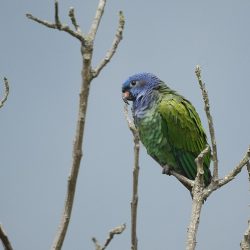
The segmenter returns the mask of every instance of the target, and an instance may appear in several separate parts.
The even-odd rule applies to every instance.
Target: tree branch
[[[128,112],[128,104],[125,104],[124,109],[125,118],[126,118],[128,126],[131,131],[133,135],[134,141],[134,157],[133,178],[133,191],[131,205],[131,250],[137,250],[138,241],[137,234],[137,216],[138,196],[138,189],[139,169],[139,161],[140,141],[139,134],[133,122],[130,118]]]
[[[250,162],[248,160],[247,165],[248,177],[249,183],[250,181]],[[249,158],[250,158],[250,157],[249,156]]]
[[[196,235],[198,230],[199,222],[202,206],[204,202],[212,192],[223,186],[234,179],[236,175],[238,175],[244,166],[249,165],[250,153],[250,146],[246,154],[236,167],[227,175],[223,178],[219,179],[218,176],[218,163],[217,150],[213,120],[210,112],[210,108],[208,95],[205,85],[202,81],[201,76],[201,70],[199,66],[197,66],[195,71],[200,87],[202,91],[203,100],[205,105],[205,110],[207,117],[211,139],[212,147],[212,154],[214,165],[213,173],[213,177],[211,183],[206,187],[204,187],[204,183],[203,174],[204,174],[203,163],[204,156],[210,151],[208,145],[206,148],[196,159],[197,169],[197,174],[192,191],[193,197],[192,210],[190,224],[188,228],[187,241],[186,250],[194,250],[196,245]]]
[[[106,0],[99,0],[98,6],[96,12],[95,16],[93,21],[89,32],[89,36],[93,39],[95,38],[96,34],[97,31],[103,14],[106,3]]]
[[[69,11],[69,14],[68,14],[74,27],[77,32],[77,33],[81,34],[81,30],[79,25],[78,24],[76,19],[75,16],[74,8],[72,6]]]
[[[190,223],[188,227],[187,240],[186,250],[194,250],[196,245],[196,237],[198,229],[200,217],[202,206],[204,202],[204,197],[203,193],[204,185],[204,170],[203,165],[204,157],[210,152],[210,148],[208,144],[205,149],[199,154],[195,161],[197,166],[197,173],[192,191],[193,198],[192,205],[192,209]]]
[[[26,17],[32,20],[49,28],[56,29],[63,31],[78,39],[81,43],[85,43],[85,38],[81,33],[79,27],[78,30],[74,31],[68,26],[63,24],[61,24],[59,17],[59,9],[58,2],[59,1],[55,0],[55,23],[52,23],[48,21],[44,20],[42,20],[36,17],[29,13],[26,14]],[[73,15],[74,15],[74,11],[73,10]],[[72,13],[72,10],[70,10],[71,11]],[[72,18],[71,19],[72,21]],[[76,20],[75,21],[76,23]]]
[[[2,99],[0,101],[0,108],[2,108],[4,104],[7,100],[9,93],[9,84],[7,78],[4,77],[4,95]]]
[[[2,225],[0,223],[0,238],[4,247],[5,250],[13,250],[11,243],[9,240],[9,239]]]
[[[97,10],[96,15],[91,26],[90,33],[89,35],[85,36],[81,33],[81,29],[76,20],[73,7],[69,11],[69,16],[74,27],[76,31],[72,30],[69,26],[61,24],[59,16],[59,9],[58,2],[59,1],[55,0],[54,11],[55,18],[55,23],[51,23],[47,21],[44,21],[30,14],[26,14],[27,17],[32,20],[49,28],[55,29],[69,33],[72,36],[78,39],[81,43],[82,65],[82,69],[81,73],[82,79],[81,87],[79,96],[79,100],[78,115],[76,129],[73,147],[73,157],[70,172],[68,179],[67,190],[63,213],[61,221],[56,236],[52,245],[52,249],[56,250],[60,250],[63,244],[70,220],[72,211],[75,193],[78,174],[83,153],[82,147],[86,117],[89,93],[91,81],[93,80],[92,69],[91,63],[93,54],[93,45],[95,37],[105,6],[106,0],[100,0]]]
[[[241,250],[249,250],[250,248],[250,219],[248,222],[248,226],[246,231],[245,232],[242,240],[240,244],[241,248]]]
[[[108,51],[105,57],[100,63],[94,70],[93,73],[93,77],[97,77],[102,69],[111,59],[116,51],[117,48],[119,44],[122,39],[125,22],[125,19],[123,14],[121,10],[119,13],[119,22],[117,30],[111,47]]]
[[[225,185],[231,181],[240,173],[244,166],[246,166],[249,164],[250,156],[250,145],[245,155],[244,156],[235,168],[228,173],[225,177],[218,179],[218,181],[216,182],[211,182],[209,186],[203,191],[205,199],[213,192],[221,187]]]
[[[214,168],[213,171],[213,181],[217,181],[218,179],[218,164],[217,147],[215,135],[215,131],[213,123],[213,119],[210,112],[210,106],[209,102],[208,93],[202,80],[201,75],[201,69],[199,65],[197,65],[196,68],[195,73],[198,80],[198,82],[202,91],[202,94],[205,106],[204,109],[206,113],[211,138],[212,150],[212,156]]]
[[[115,228],[110,231],[108,236],[103,246],[102,247],[94,236],[92,239],[92,240],[95,245],[96,250],[105,250],[106,248],[110,243],[115,235],[120,234],[125,230],[126,226],[126,224],[123,224]]]
[[[55,23],[58,29],[62,28],[61,27],[61,23],[59,17],[59,9],[58,2],[59,1],[55,0],[54,4],[55,14]]]
[[[169,175],[173,175],[175,177],[182,183],[187,186],[191,189],[192,189],[194,185],[194,181],[189,179],[186,177],[180,174],[179,174],[173,170],[170,170],[169,173]]]

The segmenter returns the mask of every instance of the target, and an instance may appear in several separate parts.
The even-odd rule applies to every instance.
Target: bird
[[[133,102],[131,110],[135,126],[139,133],[140,140],[145,147],[148,154],[162,166],[164,170],[163,173],[166,169],[169,174],[171,169],[191,180],[195,179],[197,172],[197,167],[195,161],[197,157],[205,148],[208,144],[206,135],[199,116],[191,102],[171,88],[156,76],[152,73],[142,72],[130,76],[122,85],[122,98],[128,105],[128,100]],[[203,165],[204,167],[204,185],[207,186],[211,181],[211,173],[209,168],[211,155],[207,154],[204,159]],[[192,188],[183,182],[181,183],[191,192]]]

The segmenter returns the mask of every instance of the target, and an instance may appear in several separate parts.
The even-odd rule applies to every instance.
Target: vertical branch
[[[5,230],[4,230],[2,225],[0,223],[0,238],[4,247],[5,250],[13,250],[12,246],[6,233]]]
[[[83,152],[82,146],[83,142],[88,100],[91,82],[94,77],[91,64],[93,53],[93,46],[97,30],[104,11],[106,0],[100,0],[97,9],[96,14],[90,29],[90,33],[88,35],[84,35],[81,31],[74,14],[74,9],[70,7],[69,16],[76,31],[72,30],[68,25],[65,25],[60,22],[58,1],[55,0],[54,9],[54,23],[42,20],[30,14],[26,14],[27,18],[32,20],[49,28],[56,29],[63,31],[78,39],[81,43],[82,65],[82,69],[81,73],[82,79],[79,97],[78,115],[73,147],[72,163],[68,179],[67,190],[63,213],[59,227],[52,246],[52,250],[60,250],[63,244],[70,220],[73,206],[78,175]],[[120,38],[113,51],[112,55],[110,55],[109,60],[111,59],[114,54],[121,39]],[[123,32],[124,22],[120,32],[121,38]]]
[[[90,29],[89,34],[91,38],[93,38],[97,35],[96,34],[97,31],[102,17],[106,3],[106,0],[99,0],[98,6],[96,12],[95,16]]]
[[[137,238],[137,216],[138,196],[138,189],[139,169],[139,156],[140,144],[139,133],[131,119],[129,117],[127,104],[125,104],[124,108],[124,112],[128,125],[128,126],[132,133],[134,138],[134,157],[133,178],[133,191],[131,205],[131,250],[137,250],[138,239]]]
[[[133,193],[131,205],[131,250],[137,250],[138,239],[137,238],[137,216],[138,196],[138,188],[139,168],[139,149],[140,151],[139,136],[137,130],[134,135],[134,159],[133,178]]]
[[[250,220],[248,220],[248,226],[243,236],[243,238],[240,244],[241,250],[250,250]],[[248,178],[250,184],[250,163],[248,160],[247,165]]]
[[[69,177],[68,178],[67,192],[63,214],[58,230],[57,234],[52,245],[52,249],[58,250],[62,247],[65,237],[70,219],[73,206],[74,199],[77,180],[78,174],[80,167],[81,160],[83,153],[82,145],[85,125],[87,108],[89,93],[91,79],[90,74],[90,66],[92,54],[91,48],[86,47],[83,57],[82,81],[81,88],[79,96],[79,102],[77,123],[75,137],[73,147],[73,157],[72,164]]]
[[[58,29],[60,29],[61,25],[59,17],[59,11],[58,0],[55,0],[54,4],[55,8],[54,7],[55,11],[55,23]]]
[[[203,99],[205,106],[204,108],[207,116],[208,124],[211,138],[212,150],[212,156],[214,168],[213,171],[213,180],[216,181],[218,180],[218,164],[217,147],[215,135],[215,131],[213,123],[213,119],[210,112],[210,107],[207,90],[206,91],[205,85],[202,80],[201,75],[201,70],[200,66],[197,65],[196,68],[195,73],[202,92]]]
[[[243,238],[240,244],[241,250],[250,250],[250,219],[248,222],[248,226],[246,231],[245,232],[243,236]]]
[[[203,174],[204,176],[203,162],[204,158],[210,151],[209,145],[207,145],[207,146],[198,156],[195,161],[196,161],[197,169],[197,174],[194,182],[194,186],[192,190],[193,199],[192,204],[192,209],[190,223],[188,227],[187,238],[187,242],[186,249],[189,250],[194,250],[196,245],[196,237],[199,225],[201,212],[204,201],[204,196],[203,192],[204,188],[204,181]]]
[[[7,100],[9,93],[9,84],[7,78],[4,77],[4,95],[2,99],[0,101],[0,108],[2,108],[4,104]]]

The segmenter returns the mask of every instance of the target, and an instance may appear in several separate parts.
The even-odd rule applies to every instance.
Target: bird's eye
[[[131,82],[131,86],[135,86],[137,83],[137,81],[133,80]]]

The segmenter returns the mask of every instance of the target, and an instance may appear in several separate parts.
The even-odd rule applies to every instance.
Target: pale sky
[[[195,65],[200,64],[209,94],[216,133],[221,177],[229,172],[244,155],[250,142],[249,94],[250,90],[250,4],[248,0],[176,1],[108,0],[94,48],[94,66],[103,57],[110,46],[117,26],[118,11],[123,9],[126,20],[124,37],[112,61],[104,68],[99,77],[92,82],[84,145],[84,158],[81,165],[72,217],[63,250],[95,249],[90,237],[95,236],[100,242],[104,241],[110,229],[125,222],[128,226],[124,233],[116,237],[107,249],[112,250],[125,250],[130,248],[130,207],[132,180],[133,142],[123,114],[123,103],[121,99],[121,84],[130,75],[144,70],[155,74],[192,102],[201,117],[204,126],[208,132],[201,94],[194,73]],[[76,121],[80,83],[81,58],[78,41],[65,33],[48,29],[25,18],[27,12],[44,19],[53,20],[53,1],[7,0],[1,2],[0,15],[0,77],[7,76],[11,86],[9,100],[0,111],[0,147],[1,157],[0,194],[1,199],[0,221],[4,226],[16,250],[42,250],[50,248],[60,220],[64,201],[68,174],[71,164],[72,147]],[[162,175],[160,166],[146,154],[145,149],[141,146],[140,165],[138,218],[138,248],[145,250],[184,249],[191,208],[191,199],[188,191],[173,177]],[[203,208],[197,242],[197,250],[225,249],[230,250],[238,249],[249,218],[249,183],[245,169],[235,180],[210,196]],[[60,14],[62,22],[69,24],[68,9],[73,5],[83,31],[88,32],[98,1],[94,0],[60,0]]]

